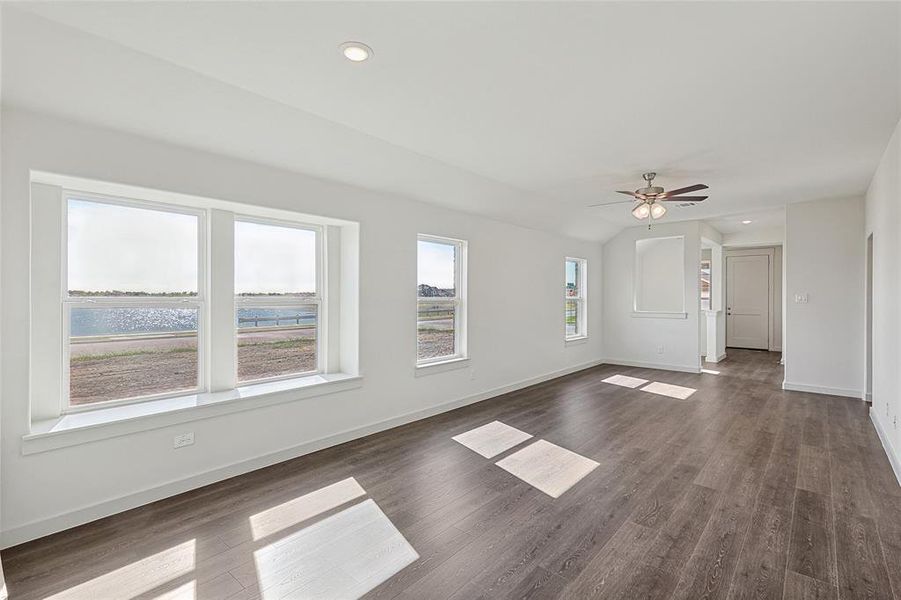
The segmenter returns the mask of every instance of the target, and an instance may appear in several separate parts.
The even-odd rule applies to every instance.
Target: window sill
[[[470,360],[468,357],[457,357],[444,360],[420,364],[416,364],[415,375],[417,377],[437,373],[467,368]]]
[[[687,319],[687,312],[650,312],[632,311],[631,316],[635,318],[671,319]]]
[[[339,373],[332,373],[299,378],[258,383],[220,392],[210,392],[163,399],[69,414],[56,418],[32,423],[31,433],[22,437],[22,454],[27,455],[184,423],[358,388],[362,386],[362,377]]]
[[[588,339],[587,334],[582,336],[576,336],[565,338],[565,346],[576,345],[587,343]]]

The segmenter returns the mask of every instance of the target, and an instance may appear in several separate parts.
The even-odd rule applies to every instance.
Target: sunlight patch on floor
[[[658,382],[654,382],[640,389],[644,391],[683,400],[688,398],[697,391],[696,389],[670,384]]]
[[[605,381],[604,382],[624,387],[632,388],[636,388],[649,382],[645,379],[644,379],[627,376],[619,374],[617,374],[602,380]]]
[[[599,463],[544,440],[538,441],[507,457],[496,463],[500,467],[553,498],[557,498],[581,480],[599,465]]]
[[[365,491],[352,476],[341,481],[335,483],[255,514],[249,518],[254,541],[262,539],[277,532],[324,513],[345,503],[365,495]]]
[[[701,372],[702,373],[706,374],[719,375],[720,371],[708,369],[703,369],[702,367]]]
[[[176,588],[169,591],[153,597],[153,600],[195,600],[197,597],[197,588],[196,581],[192,580]]]
[[[132,598],[151,591],[182,576],[192,573],[195,567],[195,539],[183,543],[136,561],[48,597],[44,600],[78,600],[91,599]]]
[[[452,439],[486,458],[491,458],[533,437],[532,435],[498,421],[495,421],[453,437]]]
[[[255,551],[254,562],[262,600],[271,600],[283,598],[359,598],[419,558],[417,553],[372,499],[368,499]]]

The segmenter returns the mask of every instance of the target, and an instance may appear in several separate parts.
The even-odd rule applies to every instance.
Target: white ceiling
[[[281,3],[89,3],[25,3],[3,13],[3,101],[374,188],[401,193],[426,201],[580,237],[602,239],[633,222],[626,205],[589,209],[586,205],[620,199],[612,190],[639,188],[643,170],[657,170],[659,184],[669,188],[700,182],[710,185],[710,200],[692,208],[671,207],[667,220],[707,218],[784,206],[787,202],[863,194],[899,116],[899,4],[862,2],[730,3],[455,3]],[[376,51],[372,61],[355,65],[343,59],[336,46],[347,40],[362,40]]]
[[[746,233],[750,231],[784,229],[785,225],[785,208],[775,208],[777,209],[749,210],[740,213],[707,219],[706,222],[723,234]],[[746,220],[752,221],[747,224],[742,222]]]

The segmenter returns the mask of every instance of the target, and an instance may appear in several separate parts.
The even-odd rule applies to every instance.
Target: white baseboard
[[[837,388],[806,384],[794,383],[784,381],[782,385],[782,389],[788,391],[795,391],[812,393],[862,399],[862,395],[860,390]]]
[[[613,358],[605,358],[602,362],[605,364],[653,369],[694,373],[700,373],[700,366],[691,366],[662,363],[655,363],[635,361]]]
[[[725,352],[720,355],[712,358],[705,357],[705,362],[712,363],[716,363],[720,362],[726,358],[727,354]]]
[[[0,550],[128,510],[207,485],[382,431],[419,420],[599,365],[605,361],[597,360],[550,372],[463,398],[432,406],[326,436],[278,451],[227,465],[216,469],[173,481],[99,503],[44,519],[34,521],[0,532]]]
[[[869,413],[875,429],[880,440],[887,455],[899,485],[901,485],[901,457],[891,443],[888,437],[882,427],[872,407],[871,406]]]

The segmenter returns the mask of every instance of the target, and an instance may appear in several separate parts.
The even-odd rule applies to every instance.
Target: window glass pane
[[[238,381],[248,381],[317,371],[317,307],[313,305],[292,307],[254,307],[238,308],[236,312],[238,368]]]
[[[418,240],[418,297],[453,297],[455,293],[455,270],[456,248],[455,244]]]
[[[69,198],[68,203],[67,234],[68,256],[68,288],[70,296],[135,296],[158,295],[169,296],[196,295],[198,291],[198,216]]]
[[[579,294],[579,281],[580,277],[578,261],[567,260],[565,263],[565,288],[566,296],[571,297],[577,297]]]
[[[450,302],[435,302],[421,301],[418,305],[418,315],[417,319],[418,333],[418,357],[420,361],[446,356],[452,356],[456,355],[455,340],[456,312],[454,304]]]
[[[711,260],[701,260],[700,277],[700,286],[701,308],[703,310],[711,310],[711,298],[710,294],[711,286]]]
[[[316,295],[316,231],[293,227],[241,221],[235,221],[235,294],[245,296],[294,296],[307,297]]]
[[[578,321],[579,315],[579,302],[575,300],[565,300],[565,334],[568,336],[578,335],[579,331],[579,325]]]
[[[70,356],[70,405],[74,406],[193,389],[198,386],[197,324],[199,311],[195,308],[76,308],[70,310],[69,352]]]

